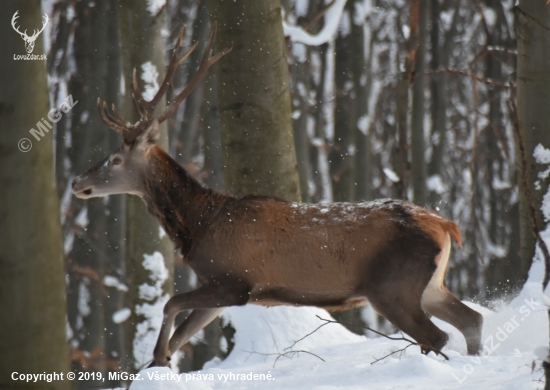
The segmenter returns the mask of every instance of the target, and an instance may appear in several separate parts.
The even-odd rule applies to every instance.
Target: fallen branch
[[[273,366],[274,368],[279,358],[284,357],[291,359],[301,353],[304,353],[315,357],[325,362],[323,358],[309,351],[303,350],[293,350],[294,346],[298,343],[317,332],[321,328],[329,324],[337,324],[359,328],[368,330],[378,335],[393,341],[405,341],[409,343],[408,345],[400,349],[391,352],[383,357],[377,358],[373,356],[374,360],[371,365],[376,363],[396,353],[402,352],[412,346],[417,346],[421,348],[422,353],[426,354],[432,351],[435,353],[440,355],[447,360],[449,360],[448,356],[442,352],[431,347],[415,342],[415,341],[403,336],[399,337],[393,337],[385,334],[366,326],[351,324],[333,320],[326,319],[316,315],[317,318],[325,322],[312,331],[294,342],[291,346],[287,347],[281,352],[279,350],[271,328],[268,324],[276,350],[277,352],[266,353],[253,350],[243,350],[243,352],[265,356],[276,356]]]
[[[409,343],[409,345],[399,350],[394,351],[387,355],[374,361],[370,364],[373,364],[390,356],[393,354],[404,351],[404,350],[413,345],[421,347],[422,352],[427,354],[430,350],[438,354],[439,354],[447,360],[449,360],[448,356],[439,350],[433,348],[416,342],[410,339],[403,336],[399,337],[392,337],[371,328],[367,326],[345,323],[338,321],[334,320],[330,320],[322,318],[317,315],[315,316],[326,323],[320,326],[314,331],[308,335],[307,334],[304,338],[314,333],[323,326],[324,326],[330,323],[336,323],[342,325],[354,327],[363,329],[368,330],[374,333],[390,340],[397,341],[405,341]]]

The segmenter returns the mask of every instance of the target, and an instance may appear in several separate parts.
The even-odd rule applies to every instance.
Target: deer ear
[[[160,135],[160,130],[158,121],[155,118],[149,126],[139,137],[138,141],[140,146],[149,147],[156,145],[159,139]]]

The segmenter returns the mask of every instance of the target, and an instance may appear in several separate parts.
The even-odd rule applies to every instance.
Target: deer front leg
[[[174,353],[183,345],[188,342],[190,338],[214,320],[226,307],[210,309],[197,309],[193,310],[183,323],[177,327],[169,342],[169,352],[171,356]]]
[[[164,310],[163,321],[158,339],[154,351],[154,359],[149,367],[158,366],[167,366],[170,358],[171,354],[177,350],[176,346],[181,345],[185,337],[190,337],[196,332],[190,333],[194,329],[199,330],[219,314],[225,307],[243,305],[248,301],[249,295],[249,289],[242,286],[230,289],[215,286],[205,285],[193,291],[186,293],[173,296],[165,305]],[[171,329],[177,315],[181,311],[191,309],[212,309],[198,311],[196,315],[192,317],[194,311],[189,317],[177,330],[174,339],[169,349],[169,342]],[[208,322],[204,322],[209,318]]]

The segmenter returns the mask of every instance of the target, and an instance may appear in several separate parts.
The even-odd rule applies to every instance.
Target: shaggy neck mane
[[[204,187],[194,179],[174,160],[158,146],[154,146],[151,151],[149,172],[145,177],[143,198],[149,210],[160,222],[166,232],[185,257],[189,253],[194,237],[207,227],[213,216],[233,198],[224,195]]]

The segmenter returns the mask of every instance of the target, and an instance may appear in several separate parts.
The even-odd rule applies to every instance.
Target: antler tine
[[[217,30],[217,24],[214,23],[208,40],[202,60],[197,71],[189,83],[173,100],[163,114],[159,115],[158,122],[161,123],[164,121],[176,110],[178,106],[193,90],[201,79],[206,73],[211,66],[232,50],[233,44],[214,55],[210,56],[211,49]]]
[[[107,117],[110,121],[110,122],[115,124],[125,129],[129,129],[131,125],[128,123],[119,115],[118,118],[112,116],[108,109],[107,103],[103,102],[102,108]],[[114,107],[114,103],[112,106]]]
[[[113,118],[111,116],[108,111],[107,106],[105,102],[102,103],[100,98],[98,98],[97,103],[98,111],[103,122],[109,127],[118,132],[124,136],[131,128],[127,125],[119,123]]]
[[[198,45],[198,41],[194,44],[180,57],[178,57],[178,54],[185,29],[185,25],[183,25],[176,41],[164,79],[154,97],[148,103],[154,108],[166,93],[172,81],[172,79],[179,65],[188,58]]]
[[[112,111],[115,116],[115,118],[114,118],[117,122],[119,124],[127,126],[133,126],[127,121],[126,121],[118,111],[115,104],[114,103],[111,105],[111,109]]]

